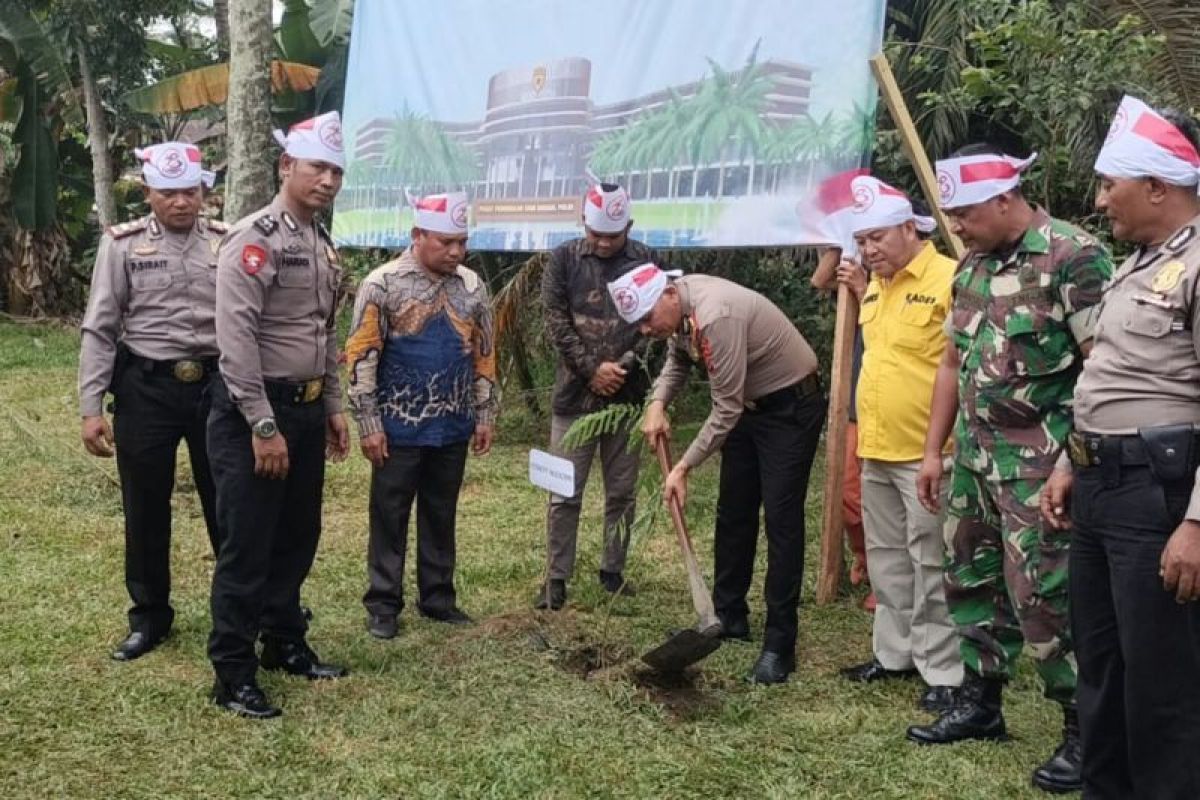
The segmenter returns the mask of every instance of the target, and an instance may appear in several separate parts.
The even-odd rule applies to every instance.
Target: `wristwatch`
[[[276,435],[278,429],[274,418],[270,417],[266,417],[259,420],[253,424],[252,429],[255,436],[262,439],[268,439]]]

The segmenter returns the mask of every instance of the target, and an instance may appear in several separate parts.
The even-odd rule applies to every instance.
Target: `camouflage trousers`
[[[1008,679],[1013,675],[1015,661],[1025,643],[1029,645],[1047,697],[1063,704],[1073,704],[1077,671],[1068,622],[1068,559],[1069,531],[1056,531],[1044,524],[1037,505],[1043,479],[990,480],[957,464],[952,469],[946,528],[947,548],[945,577],[946,599],[959,635],[963,665],[981,676]]]

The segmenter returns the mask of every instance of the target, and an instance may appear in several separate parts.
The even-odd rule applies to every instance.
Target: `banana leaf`
[[[227,63],[221,63],[186,72],[163,80],[158,83],[126,93],[121,101],[134,111],[152,114],[179,113],[207,106],[224,104],[228,95],[229,67]],[[275,60],[271,65],[272,90],[277,94],[286,91],[306,91],[315,87],[319,76],[317,68],[298,63]]]

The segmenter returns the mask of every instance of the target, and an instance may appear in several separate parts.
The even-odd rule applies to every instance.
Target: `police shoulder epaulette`
[[[271,235],[278,227],[279,223],[271,214],[265,214],[257,219],[253,225],[260,230],[265,235]]]
[[[148,225],[149,217],[144,217],[139,219],[109,227],[106,233],[113,239],[120,239],[146,229]]]
[[[228,232],[229,226],[222,221],[213,219],[206,218],[205,223],[208,229],[215,233],[224,234]]]

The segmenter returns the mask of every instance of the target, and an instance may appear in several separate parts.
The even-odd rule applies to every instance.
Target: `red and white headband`
[[[585,225],[592,230],[601,233],[619,233],[625,230],[630,219],[630,200],[624,188],[610,184],[591,185],[585,196],[583,213]]]
[[[678,270],[663,271],[654,264],[647,262],[627,272],[615,280],[607,284],[608,291],[620,316],[628,323],[637,323],[651,311],[668,284],[668,278],[676,278],[681,276],[682,272]]]
[[[468,198],[465,192],[454,192],[416,197],[406,191],[406,196],[414,211],[414,226],[423,230],[450,235],[459,235],[466,234],[468,230]]]
[[[202,183],[210,189],[215,181],[215,174],[202,169],[200,149],[195,145],[181,142],[165,142],[144,148],[135,148],[134,154],[143,161],[142,173],[145,184],[152,189],[163,190],[195,188]]]
[[[322,161],[342,168],[346,167],[340,116],[336,110],[295,124],[290,127],[286,136],[279,130],[274,131],[274,138],[290,157],[295,158]]]
[[[981,203],[1006,192],[1018,186],[1023,172],[1033,163],[1037,156],[1036,151],[1024,160],[1004,155],[986,154],[956,157],[936,161],[936,167],[940,206],[944,209],[957,208]]]
[[[1196,185],[1200,194],[1200,155],[1196,148],[1178,128],[1140,100],[1126,95],[1119,106],[1094,167],[1096,172],[1106,177],[1119,178],[1155,177],[1173,185],[1188,186]]]
[[[854,178],[851,183],[851,192],[854,202],[849,222],[850,232],[856,234],[863,231],[899,225],[912,221],[921,232],[932,232],[937,226],[931,217],[915,215],[910,199],[905,193],[872,176],[867,175]]]

